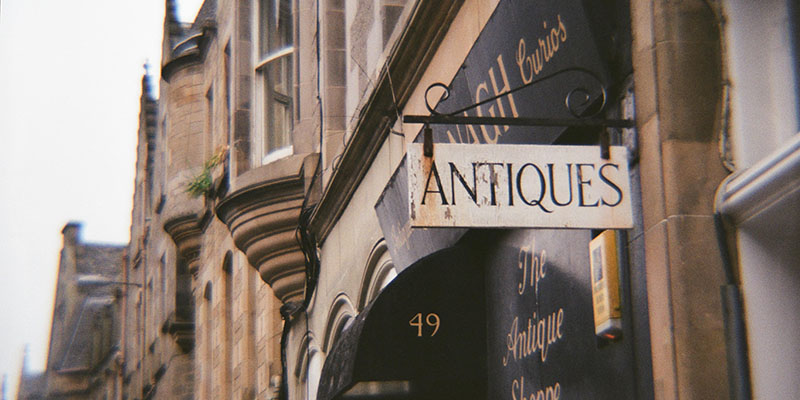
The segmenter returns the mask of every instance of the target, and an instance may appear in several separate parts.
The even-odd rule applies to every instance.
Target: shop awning
[[[435,253],[418,261],[405,270],[372,302],[363,310],[349,328],[345,330],[327,357],[321,375],[317,400],[345,399],[460,398],[486,398],[486,340],[484,272],[466,247],[452,247]]]

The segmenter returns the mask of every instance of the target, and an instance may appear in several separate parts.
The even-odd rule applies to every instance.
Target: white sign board
[[[600,158],[600,149],[595,146],[454,144],[435,143],[433,157],[424,157],[421,143],[411,143],[407,147],[410,217],[412,227],[522,227],[620,229],[633,227],[627,155],[626,147],[614,146],[610,147],[610,160]]]

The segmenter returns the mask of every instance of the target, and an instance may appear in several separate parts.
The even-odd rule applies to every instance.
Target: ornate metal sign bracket
[[[635,121],[628,119],[607,119],[597,118],[605,108],[607,97],[607,92],[600,79],[591,71],[578,67],[564,69],[531,81],[521,86],[486,99],[472,105],[447,113],[437,112],[429,103],[429,92],[436,87],[445,90],[440,101],[448,99],[450,95],[450,89],[444,84],[439,82],[431,84],[425,91],[425,103],[430,115],[407,115],[403,117],[403,122],[425,124],[423,148],[425,157],[433,157],[433,146],[432,131],[428,125],[436,124],[455,125],[525,126],[572,127],[635,128]],[[490,117],[478,116],[474,117],[466,115],[466,111],[491,102],[518,91],[566,73],[580,73],[589,77],[597,83],[600,95],[593,100],[589,89],[579,87],[572,90],[565,96],[564,105],[573,118],[541,118],[519,117]],[[609,159],[609,144],[610,140],[607,133],[601,135],[601,156],[605,159]]]

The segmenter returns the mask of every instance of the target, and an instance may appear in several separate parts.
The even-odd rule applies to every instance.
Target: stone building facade
[[[17,399],[102,399],[117,398],[122,390],[121,361],[121,349],[119,345],[122,329],[123,288],[113,282],[121,282],[124,246],[89,243],[81,241],[81,224],[70,221],[62,230],[63,242],[59,263],[50,340],[46,365],[43,372],[30,374],[23,368],[17,392]]]
[[[797,7],[791,1],[775,0],[761,8],[739,0],[644,1],[394,0],[206,0],[191,25],[176,21],[173,1],[167,0],[158,99],[147,76],[143,79],[132,231],[121,279],[130,283],[122,293],[121,398],[341,399],[346,398],[793,398],[800,390],[789,374],[798,367],[797,334],[798,277],[797,260],[798,126]],[[529,206],[526,216],[549,214],[558,207],[611,208],[625,200],[629,206],[619,227],[576,223],[496,226],[416,227],[420,204],[409,202],[412,162],[428,166],[423,195],[449,206],[477,201],[480,183],[492,194],[483,207],[508,197],[507,207]],[[523,146],[537,156],[588,154],[589,161],[552,161],[474,162],[470,171],[444,159],[448,148],[505,157],[514,150]],[[610,321],[597,323],[602,298],[620,298]],[[605,183],[618,200],[591,197],[592,180]],[[503,167],[479,181],[478,167]],[[508,169],[508,189],[495,183]],[[447,166],[434,176],[435,161]],[[522,190],[533,181],[540,191]],[[558,177],[569,183],[555,190]],[[609,178],[611,169],[627,173]]]
[[[126,267],[126,279],[143,284],[142,290],[128,292],[123,399],[229,398],[276,398],[280,377],[280,343],[281,331],[278,296],[294,295],[303,285],[291,284],[284,290],[270,288],[250,265],[249,256],[237,248],[227,224],[216,215],[221,202],[234,198],[238,189],[273,190],[276,201],[246,209],[276,231],[274,235],[245,236],[260,245],[255,265],[269,264],[289,268],[297,268],[299,247],[279,234],[292,238],[297,222],[285,217],[273,219],[271,206],[297,214],[296,189],[285,183],[303,182],[304,155],[292,156],[284,169],[258,170],[250,151],[251,97],[254,72],[250,68],[249,10],[232,1],[206,1],[192,25],[177,21],[174,1],[167,1],[158,100],[151,89],[148,75],[143,80],[136,180],[130,242]]]
[[[606,1],[540,2],[538,11],[517,0],[450,2],[322,2],[317,8],[321,50],[317,72],[322,90],[321,193],[308,225],[319,252],[319,265],[310,269],[313,293],[289,321],[287,380],[292,398],[391,397],[458,394],[458,376],[447,390],[447,375],[432,383],[410,372],[393,356],[431,350],[421,345],[391,342],[407,352],[396,353],[374,337],[396,338],[394,331],[377,329],[380,324],[406,330],[412,338],[422,334],[429,311],[386,306],[387,302],[428,296],[422,288],[437,277],[418,270],[432,261],[448,263],[438,250],[456,246],[464,254],[477,247],[487,287],[474,294],[486,297],[486,321],[488,346],[485,370],[478,368],[488,398],[523,398],[538,390],[566,398],[770,398],[798,396],[800,388],[782,373],[798,366],[796,347],[796,318],[789,316],[797,303],[796,246],[788,244],[798,237],[797,204],[798,126],[797,7],[793,2],[777,0],[762,8],[737,1]],[[506,307],[523,310],[540,300],[511,300],[492,291],[504,269],[518,268],[513,251],[523,256],[536,242],[548,253],[570,258],[563,262],[554,255],[549,268],[583,276],[554,297],[577,310],[566,317],[572,323],[590,303],[588,245],[600,230],[410,228],[404,197],[394,203],[393,194],[405,196],[403,159],[411,142],[422,142],[422,124],[403,122],[404,115],[423,115],[454,110],[433,84],[443,83],[464,107],[491,97],[491,102],[467,110],[463,115],[520,118],[561,117],[547,101],[560,88],[544,89],[541,98],[515,90],[532,79],[528,68],[560,73],[555,65],[587,67],[603,80],[605,108],[596,117],[634,120],[634,129],[527,128],[532,137],[520,140],[509,126],[454,124],[433,127],[433,145],[451,142],[598,145],[606,139],[628,149],[634,223],[631,229],[614,230],[621,263],[622,336],[608,343],[602,337],[582,355],[583,366],[520,360],[520,375],[511,377],[499,351],[513,335],[500,315]],[[589,324],[570,333],[572,346],[595,337]],[[555,343],[550,357],[570,357],[569,345]],[[580,80],[552,78],[553,85],[572,90]],[[606,371],[616,371],[617,388],[602,385]],[[329,90],[328,82],[344,88],[345,95]],[[446,324],[440,315],[431,320],[438,329]],[[479,357],[484,351],[478,346],[467,349]],[[393,318],[379,313],[385,308],[397,313]],[[341,112],[343,127],[330,119]],[[303,83],[304,62],[297,81]],[[397,368],[375,368],[390,363]]]

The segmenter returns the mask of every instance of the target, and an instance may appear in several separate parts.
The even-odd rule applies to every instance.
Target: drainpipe
[[[717,240],[720,251],[725,279],[725,284],[720,287],[721,294],[723,318],[726,342],[728,375],[729,379],[729,394],[732,399],[741,400],[751,400],[751,384],[750,379],[747,342],[741,291],[736,281],[736,277],[734,263],[727,237],[729,224],[721,211],[722,195],[727,184],[736,174],[732,174],[721,183],[717,191],[714,208],[714,222]]]

